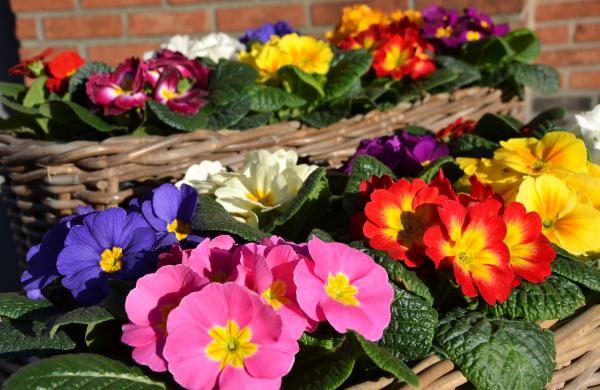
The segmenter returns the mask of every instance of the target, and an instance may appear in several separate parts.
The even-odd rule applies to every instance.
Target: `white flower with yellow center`
[[[199,194],[212,194],[216,188],[226,180],[226,175],[221,175],[226,173],[226,170],[219,161],[211,161],[205,160],[198,164],[194,164],[188,168],[183,179],[176,183],[176,186],[179,187],[183,184],[187,184],[195,188]]]

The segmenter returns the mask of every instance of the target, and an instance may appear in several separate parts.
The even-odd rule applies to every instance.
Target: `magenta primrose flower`
[[[319,321],[327,320],[337,332],[343,333],[350,329],[355,331],[367,339],[373,341],[379,340],[390,321],[391,315],[390,308],[394,293],[385,270],[367,255],[344,244],[324,242],[315,237],[307,245],[313,261],[301,260],[294,273],[294,281],[297,287],[297,299],[300,307],[311,319]]]
[[[165,105],[175,112],[183,114],[196,114],[208,101],[204,98],[208,95],[207,86],[200,84],[203,79],[189,79],[182,76],[181,73],[174,68],[169,68],[163,72],[157,82],[154,92],[154,96],[155,100]]]
[[[167,370],[167,363],[163,356],[163,350],[167,335],[166,330],[167,319],[170,312],[179,305],[181,299],[193,292],[198,291],[209,282],[206,278],[200,276],[184,265],[170,265],[159,268],[157,272],[144,276],[137,281],[136,286],[128,295],[125,304],[125,309],[130,323],[123,325],[123,334],[121,339],[123,343],[133,347],[132,357],[137,363],[145,365],[158,372],[163,372]]]
[[[197,273],[207,278],[212,282],[217,282],[222,283],[235,280],[237,276],[237,267],[240,258],[233,255],[234,251],[237,246],[233,238],[227,235],[221,235],[211,239],[207,238],[199,244],[196,248],[192,250],[188,257],[184,259],[183,264],[188,266]]]
[[[178,307],[169,314],[167,321],[168,335],[163,353],[168,363],[169,370],[180,385],[189,389],[279,389],[282,377],[292,369],[295,354],[299,351],[298,342],[284,332],[281,319],[272,307],[261,300],[258,295],[246,288],[230,282],[225,284],[211,283],[198,292],[194,292],[183,299]]]
[[[143,108],[147,97],[144,91],[143,65],[138,58],[130,58],[118,66],[114,72],[110,73],[100,73],[90,76],[86,84],[87,95],[94,104],[104,107],[104,115],[118,115],[134,108]]]

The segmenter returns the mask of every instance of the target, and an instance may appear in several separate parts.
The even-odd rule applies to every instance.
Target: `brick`
[[[111,65],[115,65],[130,57],[141,57],[144,52],[158,49],[161,42],[154,43],[133,44],[129,43],[122,44],[96,45],[88,46],[87,49],[89,60],[100,61],[105,62]]]
[[[175,5],[184,5],[201,4],[212,3],[220,1],[218,0],[168,0],[170,4]],[[232,0],[234,1],[244,1],[242,0]]]
[[[75,16],[51,18],[44,18],[43,23],[45,37],[49,39],[64,39],[81,38],[104,37],[117,37],[122,35],[123,31],[120,15],[95,15],[91,16]]]
[[[36,23],[35,19],[31,18],[17,18],[16,21],[16,29],[15,27],[16,36],[19,40],[26,39],[32,39],[37,37],[36,29]]]
[[[74,0],[10,0],[11,7],[14,13],[24,12],[47,11],[56,11],[69,10],[74,9]]]
[[[584,17],[589,17],[600,16],[600,1],[596,0],[589,0],[587,1],[582,1],[559,3],[555,3],[538,5],[536,9],[536,20],[543,21],[549,20],[572,19]]]
[[[596,47],[592,48],[587,48],[583,49],[579,48],[567,49],[542,52],[539,58],[539,63],[541,63],[553,66],[587,65],[591,65],[600,63],[600,47]]]
[[[21,47],[19,49],[19,56],[20,60],[27,59],[35,56],[40,54],[49,47],[49,45],[44,45],[46,46],[28,47],[25,48]],[[53,53],[54,55],[62,51],[74,51],[80,54],[78,48],[74,46],[60,46],[52,45]]]
[[[392,12],[398,9],[406,9],[409,3],[405,0],[399,0],[397,1],[349,1],[345,2],[323,3],[312,4],[310,9],[312,22],[313,25],[333,25],[337,23],[342,13],[342,9],[347,6],[350,6],[356,4],[366,4],[373,8],[386,12]]]
[[[564,25],[565,26],[539,27],[535,31],[542,45],[568,43],[568,26]]]
[[[142,36],[173,34],[185,34],[201,32],[205,32],[209,30],[209,22],[206,12],[200,11],[162,12],[155,12],[137,13],[129,15],[129,34],[134,35],[144,35]]]
[[[581,24],[576,26],[575,35],[575,41],[578,42],[596,41],[600,41],[600,24]]]
[[[278,20],[287,20],[293,27],[301,27],[306,25],[306,19],[303,5],[296,3],[282,5],[258,5],[250,7],[226,8],[216,10],[217,30],[224,31],[240,31],[249,28],[257,27],[267,22],[272,22]]]
[[[572,89],[586,89],[595,90],[600,89],[600,68],[599,70],[589,71],[576,71],[571,73],[569,82]]]
[[[94,9],[99,8],[121,7],[136,6],[145,6],[160,5],[162,0],[80,0],[81,7],[86,8],[90,8]]]
[[[472,1],[466,0],[447,0],[442,2],[443,6],[449,8],[461,9],[473,6],[477,8],[479,11],[493,15],[498,14],[508,14],[521,12],[525,6],[526,0],[500,0],[496,1],[486,0],[476,0]],[[416,4],[415,8],[420,10],[428,6],[433,5],[440,4],[440,1],[436,0],[416,0]]]

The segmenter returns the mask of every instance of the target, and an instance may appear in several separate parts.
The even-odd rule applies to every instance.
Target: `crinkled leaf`
[[[33,322],[3,319],[0,323],[0,358],[10,358],[26,356],[43,355],[75,349],[76,344],[64,331],[59,331],[52,338],[46,330],[45,322],[41,321],[33,321]]]
[[[433,304],[434,299],[427,285],[419,278],[415,272],[410,270],[400,261],[394,261],[386,252],[367,248],[363,244],[354,247],[366,253],[385,269],[389,278],[397,283],[407,290],[424,299],[426,303],[430,306]]]
[[[370,69],[372,61],[372,57],[370,53],[364,49],[356,50],[342,51],[337,59],[336,64],[331,68],[327,74],[327,82],[324,87],[325,99],[329,101],[336,99],[346,94],[360,78],[365,73]]]
[[[327,208],[330,194],[326,174],[326,168],[319,167],[308,177],[293,200],[290,205],[284,213],[276,217],[269,225],[264,228],[266,232],[284,236],[289,239],[296,240],[301,240],[305,238],[308,233],[324,214],[324,212]]]
[[[534,323],[518,320],[512,320],[497,318],[487,318],[481,313],[458,308],[451,311],[439,323],[435,338],[435,344],[444,351],[458,367],[465,376],[476,388],[484,390],[493,389],[542,389],[551,378],[555,367],[555,354],[554,337],[551,331],[541,329]]]
[[[504,39],[514,52],[513,59],[522,62],[532,62],[539,56],[540,50],[540,42],[534,32],[529,29],[521,28],[511,31],[502,37]]]
[[[496,36],[490,36],[482,40],[472,42],[462,46],[461,59],[471,64],[478,66],[484,66],[488,65],[492,66],[496,66],[506,59],[514,53],[510,46],[500,37]]]
[[[278,77],[284,82],[284,86],[291,92],[305,99],[309,104],[320,98],[325,96],[322,83],[318,79],[311,75],[306,73],[294,66],[289,65],[281,68],[278,72]]]
[[[251,99],[247,92],[244,94],[239,96],[236,100],[231,102],[224,106],[220,106],[211,113],[208,119],[207,128],[215,130],[225,129],[235,124],[239,121],[250,111]]]
[[[497,142],[511,138],[521,137],[519,130],[521,124],[517,122],[510,117],[498,114],[487,113],[480,118],[476,125],[474,134],[493,142]]]
[[[338,122],[347,116],[350,111],[350,101],[347,100],[334,105],[328,105],[321,107],[318,109],[302,116],[301,120],[311,126],[317,128],[322,128]]]
[[[333,242],[335,241],[333,237],[327,232],[323,230],[316,228],[311,230],[307,238],[307,242],[308,241],[314,237],[318,237],[320,239],[325,242]]]
[[[74,102],[63,100],[51,100],[40,106],[40,112],[45,116],[57,122],[65,124],[72,124],[74,120],[79,120],[81,123],[101,132],[123,131],[127,128],[107,122],[84,107]]]
[[[41,320],[46,318],[55,312],[56,312],[56,308],[47,299],[31,300],[25,296],[17,293],[0,293],[0,317],[4,317],[12,319],[27,320]]]
[[[263,126],[269,123],[269,121],[273,115],[270,111],[266,113],[259,113],[246,116],[241,119],[235,124],[229,127],[236,130],[244,130],[251,129]]]
[[[453,163],[454,159],[450,156],[444,156],[432,162],[422,169],[419,173],[417,177],[423,180],[428,183],[435,178],[440,170],[446,164]]]
[[[530,121],[525,125],[529,130],[534,137],[541,138],[549,131],[559,130],[561,128],[553,121],[563,120],[566,116],[567,112],[565,108],[559,107],[554,107],[544,111],[537,115]]]
[[[86,63],[82,66],[73,74],[69,80],[68,87],[68,92],[72,94],[85,89],[85,84],[91,75],[102,73],[108,73],[112,71],[112,68],[108,65],[101,62],[94,61]]]
[[[568,279],[586,287],[593,291],[600,292],[600,270],[585,262],[586,260],[574,255],[555,245],[553,246],[557,254],[556,258],[551,264],[553,273],[560,275]]]
[[[389,175],[395,179],[395,175],[389,167],[380,161],[373,157],[365,155],[361,155],[354,159],[352,166],[352,170],[345,192],[350,193],[358,192],[359,185],[363,181],[369,179],[373,176],[378,176]]]
[[[346,337],[344,343],[333,351],[329,351],[325,349],[316,347],[303,348],[296,356],[296,360],[290,373],[283,378],[282,389],[306,390],[331,390],[339,388],[351,374],[354,367],[356,355],[358,351],[358,347],[354,337]]]
[[[36,78],[30,86],[25,95],[22,102],[23,106],[29,108],[34,107],[41,104],[46,101],[45,97],[46,93],[45,84],[47,80],[47,76],[42,76],[37,78]]]
[[[88,336],[96,325],[113,320],[114,316],[105,308],[97,306],[78,308],[62,314],[51,320],[49,324],[50,329],[49,332],[51,337],[63,326],[75,324],[79,324],[86,325],[86,340],[87,342]]]
[[[442,68],[446,68],[454,71],[458,76],[455,80],[447,84],[448,89],[452,90],[472,83],[481,79],[481,74],[477,68],[469,64],[454,57],[448,56],[436,56],[435,60]]]
[[[515,64],[511,64],[510,70],[514,76],[515,80],[520,83],[532,88],[538,92],[544,94],[552,94],[558,92],[560,88],[560,76],[557,70],[551,67],[541,64],[513,63]]]
[[[2,95],[15,99],[18,95],[26,90],[26,88],[23,84],[19,83],[0,82],[0,95]]]
[[[453,145],[452,150],[452,155],[456,157],[462,156],[463,157],[476,157],[478,158],[483,157],[492,158],[494,151],[500,147],[498,143],[486,140],[485,138],[472,134],[465,134],[457,140],[456,144]]]
[[[259,73],[249,65],[235,61],[229,61],[221,60],[212,74],[210,80],[210,89],[209,101],[216,106],[224,106],[233,102],[241,96],[245,91],[247,86],[254,85]]]
[[[48,358],[23,367],[9,378],[4,384],[4,390],[40,389],[53,390],[65,389],[74,390],[102,389],[107,390],[136,389],[142,390],[157,389],[166,389],[165,385],[146,376],[140,368],[134,365],[128,366],[122,362],[99,355],[84,353],[78,354],[69,354]]]
[[[249,87],[249,92],[251,99],[251,105],[250,107],[252,111],[270,113],[285,108],[295,108],[300,107],[306,104],[306,100],[301,97],[278,88],[260,84]]]
[[[458,78],[458,74],[455,70],[451,69],[439,69],[434,72],[413,82],[410,88],[420,92],[423,91],[428,91],[432,89],[440,86],[454,81]]]
[[[169,126],[176,129],[186,131],[193,131],[198,129],[207,128],[209,117],[211,114],[210,106],[206,106],[199,110],[199,112],[193,115],[187,115],[174,112],[166,106],[156,101],[148,101],[147,104],[148,108],[153,112],[160,121]]]
[[[562,319],[572,315],[577,309],[585,304],[585,298],[579,287],[574,283],[560,276],[552,275],[544,282],[535,284],[523,281],[521,285],[513,289],[507,301],[490,306],[482,302],[481,311],[498,316],[513,318],[522,318],[528,320],[539,320]]]
[[[200,232],[203,231],[224,232],[236,235],[248,241],[259,241],[263,238],[270,236],[270,235],[252,227],[233,218],[221,205],[208,195],[200,195],[197,208],[191,230]]]

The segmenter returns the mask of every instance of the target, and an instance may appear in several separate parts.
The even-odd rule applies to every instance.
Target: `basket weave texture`
[[[263,148],[271,149],[284,148],[296,150],[299,156],[335,166],[353,154],[360,140],[392,133],[396,129],[412,124],[433,129],[441,129],[460,117],[464,119],[477,119],[486,113],[503,113],[518,116],[523,104],[517,100],[502,103],[500,91],[474,87],[447,94],[430,95],[415,103],[403,103],[388,111],[383,112],[375,111],[338,122],[326,128],[318,129],[302,126],[297,122],[288,122],[242,131],[221,130],[216,132],[203,130],[166,136],[130,136],[112,137],[101,142],[79,141],[64,143],[18,138],[9,134],[0,135],[0,171],[6,178],[2,193],[9,209],[12,231],[21,258],[29,247],[39,242],[43,234],[62,215],[68,215],[79,205],[90,205],[99,210],[121,204],[132,196],[140,194],[160,182],[180,178],[189,166],[202,160],[220,160],[225,166],[235,166],[243,161],[245,151]]]
[[[539,323],[542,328],[550,329],[554,333],[556,349],[556,367],[552,378],[544,390],[600,390],[600,305],[593,305],[584,308],[580,313],[562,321],[552,320]],[[468,382],[464,375],[456,368],[453,362],[432,355],[411,368],[419,377],[419,387],[408,386],[400,387],[395,384],[393,379],[383,378],[377,381],[362,383],[351,387],[346,390],[374,390],[398,388],[402,390],[452,390]]]

